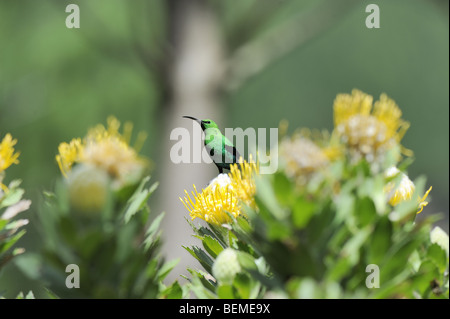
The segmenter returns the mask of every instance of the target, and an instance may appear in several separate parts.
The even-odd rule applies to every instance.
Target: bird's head
[[[202,120],[189,116],[183,116],[183,118],[188,118],[193,120],[200,124],[200,125],[203,131],[204,130],[213,128],[218,129],[218,128],[217,124],[213,121],[209,119],[206,119]]]
[[[200,124],[203,130],[210,129],[218,129],[218,125],[213,121],[209,119],[204,119],[206,120],[201,120],[201,124]]]

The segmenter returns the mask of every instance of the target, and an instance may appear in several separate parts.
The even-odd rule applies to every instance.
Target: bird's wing
[[[232,145],[229,145],[225,144],[224,146],[225,150],[231,154],[235,157],[235,161],[238,162],[240,157],[240,155],[236,148]]]

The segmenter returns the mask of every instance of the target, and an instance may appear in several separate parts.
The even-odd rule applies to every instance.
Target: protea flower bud
[[[241,271],[241,267],[238,261],[237,253],[234,249],[226,248],[218,255],[213,265],[212,270],[214,276],[219,282],[224,283],[231,283],[238,272],[239,273]]]
[[[69,173],[67,181],[68,186],[70,203],[72,208],[83,213],[100,213],[104,208],[107,198],[109,190],[109,178],[107,173],[102,169],[93,165],[85,164],[79,164]]]

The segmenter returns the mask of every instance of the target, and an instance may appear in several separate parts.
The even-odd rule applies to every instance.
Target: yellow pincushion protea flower
[[[334,117],[335,131],[343,142],[349,149],[352,159],[356,161],[364,157],[369,162],[380,162],[384,154],[390,149],[399,144],[405,133],[409,127],[409,123],[401,119],[402,112],[394,101],[382,93],[379,100],[373,104],[373,97],[360,91],[355,89],[351,95],[347,94],[339,94],[334,101]],[[404,155],[411,155],[411,151],[402,148]]]
[[[298,132],[293,134],[292,137],[286,137],[281,141],[279,149],[280,155],[280,160],[283,164],[287,176],[294,179],[300,185],[306,184],[314,174],[327,166],[332,161],[341,156],[341,151],[338,145],[334,145],[335,143],[331,140],[328,132],[324,131],[321,132],[317,131],[312,132],[307,129],[303,129]]]
[[[13,164],[18,164],[18,158],[20,154],[19,152],[15,152],[14,146],[17,142],[17,140],[12,138],[11,134],[7,133],[0,143],[0,188],[5,191],[9,190],[2,182],[4,175],[4,171]]]
[[[79,163],[93,165],[105,170],[117,185],[122,185],[132,180],[136,180],[141,176],[148,164],[146,160],[138,155],[137,146],[131,147],[129,143],[132,127],[130,123],[126,123],[123,134],[119,133],[120,123],[116,118],[112,116],[108,118],[108,126],[106,129],[102,124],[90,129],[87,135],[82,141],[80,138],[73,139],[70,143],[61,143],[58,148],[59,154],[55,157],[61,171],[66,178],[74,164]],[[141,133],[138,138],[139,143],[145,138]]]
[[[108,187],[110,180],[108,174],[104,170],[89,164],[79,164],[81,165],[76,165],[69,175],[67,182],[69,199],[71,206],[76,212],[87,213],[86,216],[94,216],[102,211],[107,201],[109,188]]]
[[[401,174],[401,180],[398,186],[395,189],[395,183],[392,181],[387,184],[384,188],[384,192],[387,196],[389,204],[395,206],[399,204],[404,201],[411,200],[413,194],[415,190],[415,186],[413,182],[409,178],[406,174],[403,173],[395,167],[390,167],[385,173],[385,177],[389,178]],[[429,204],[426,199],[432,188],[431,186],[424,195],[419,201],[418,213],[422,212],[423,208]]]
[[[185,199],[180,199],[189,212],[192,219],[199,218],[204,220],[209,223],[217,225],[227,224],[233,222],[229,214],[236,218],[242,215],[242,203],[249,205],[254,207],[254,196],[256,189],[253,178],[253,176],[257,171],[258,164],[243,161],[242,163],[230,165],[230,174],[221,174],[199,193],[194,185],[194,192],[192,190],[193,200],[185,189]]]
[[[13,164],[17,164],[19,162],[18,159],[20,153],[15,153],[14,146],[17,142],[17,140],[12,138],[11,134],[7,133],[3,139],[0,144],[0,173],[1,173],[7,169],[7,168]]]
[[[227,213],[231,214],[232,216],[237,217],[241,214],[238,197],[237,197],[228,184],[226,187],[218,186],[211,188],[207,187],[199,194],[194,184],[194,190],[192,193],[194,197],[194,202],[185,190],[186,196],[182,202],[188,210],[192,219],[200,218],[211,224],[220,225],[231,222],[230,216]]]

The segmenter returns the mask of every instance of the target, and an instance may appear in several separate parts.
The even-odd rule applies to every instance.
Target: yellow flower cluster
[[[338,147],[330,146],[328,142],[324,142],[330,137],[323,132],[313,134],[308,130],[303,130],[290,137],[286,137],[282,139],[279,149],[280,153],[281,161],[287,175],[295,180],[298,185],[305,185],[315,173],[324,168],[334,159],[340,156],[340,153]]]
[[[199,193],[194,185],[194,191],[192,191],[193,201],[187,191],[185,191],[186,196],[181,201],[189,212],[192,219],[200,218],[211,224],[220,225],[233,222],[230,215],[236,218],[242,214],[242,203],[254,207],[254,197],[256,190],[254,179],[254,175],[258,173],[258,165],[250,162],[242,161],[241,163],[230,165],[230,174],[221,174]]]
[[[235,194],[230,186],[222,187],[218,186],[214,188],[210,187],[203,189],[201,193],[198,193],[194,184],[194,190],[192,193],[194,197],[194,202],[185,190],[186,196],[182,202],[188,210],[192,219],[200,218],[211,224],[220,225],[228,223],[231,221],[229,214],[236,218],[241,214],[238,197]]]
[[[14,145],[17,143],[17,140],[12,138],[12,137],[8,132],[0,143],[0,173],[1,173],[13,164],[17,164],[19,162],[18,159],[20,153],[15,153]]]
[[[409,127],[409,123],[401,119],[402,113],[396,103],[385,94],[381,94],[380,99],[373,104],[373,97],[360,91],[355,89],[351,95],[347,94],[339,94],[334,101],[334,113],[335,131],[349,151],[353,161],[358,161],[362,158],[366,159],[376,171],[382,161],[386,152],[395,146],[399,146],[405,155],[412,155],[411,151],[404,148],[399,144],[401,140]],[[387,184],[385,188],[389,203],[393,206],[397,205],[401,202],[411,200],[415,187],[414,183],[402,172],[402,178],[399,184],[396,188],[393,182]],[[426,199],[431,190],[431,186],[419,201],[418,213],[420,213],[427,204]],[[396,167],[390,167],[385,174],[388,178],[400,173]]]
[[[379,100],[373,103],[373,97],[361,91],[354,89],[351,94],[338,94],[334,102],[334,130],[330,137],[323,133],[317,133],[313,134],[308,130],[303,129],[291,137],[284,137],[280,144],[280,160],[287,175],[295,181],[297,185],[305,185],[313,175],[327,167],[335,160],[347,154],[352,162],[356,163],[363,159],[369,163],[374,173],[379,173],[387,152],[397,146],[406,156],[412,155],[412,152],[402,147],[400,142],[409,127],[409,123],[401,119],[402,113],[396,103],[386,95],[382,94]],[[385,173],[387,179],[401,173],[403,177],[398,185],[392,182],[388,183],[384,189],[390,205],[395,206],[412,198],[416,186],[405,174],[400,172],[397,168],[391,167]],[[419,201],[418,212],[419,214],[428,203],[426,199],[431,190],[431,187]],[[283,123],[284,131],[287,125]]]
[[[68,143],[61,143],[58,148],[59,154],[55,157],[61,171],[66,178],[74,164],[79,163],[87,164],[101,168],[107,172],[112,179],[120,184],[125,183],[131,177],[140,176],[148,164],[146,160],[138,155],[138,151],[136,145],[134,148],[129,145],[132,127],[130,123],[126,123],[123,134],[119,133],[120,123],[116,118],[111,116],[107,119],[108,124],[107,128],[100,124],[90,130],[84,139],[76,138]],[[142,142],[145,137],[141,133],[138,138],[138,142]]]
[[[393,100],[383,93],[379,100],[373,104],[373,97],[360,91],[355,89],[351,95],[347,94],[339,94],[334,101],[334,116],[335,130],[341,140],[349,149],[351,157],[355,162],[364,157],[370,163],[379,161],[388,150],[399,144],[409,126],[409,123],[401,119],[402,112]],[[409,156],[411,151],[402,150]]]
[[[7,133],[0,143],[0,196],[2,191],[2,190],[6,192],[9,188],[2,183],[4,175],[4,171],[13,164],[17,164],[20,153],[15,152],[14,146],[17,142],[17,140],[12,138],[11,134]]]

